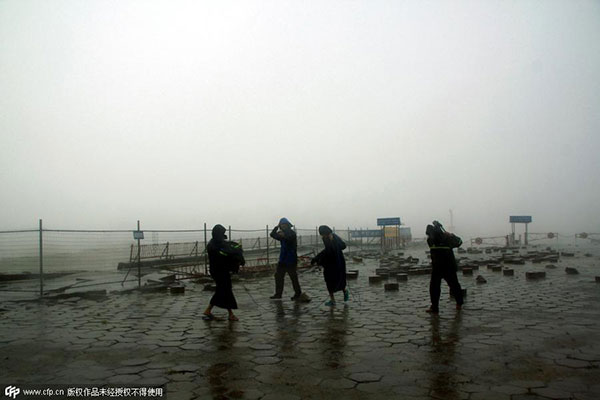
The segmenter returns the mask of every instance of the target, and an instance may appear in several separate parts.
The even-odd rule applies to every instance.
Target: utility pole
[[[455,229],[453,221],[453,213],[452,209],[449,209],[450,219],[450,225],[448,230],[451,232],[454,232]]]

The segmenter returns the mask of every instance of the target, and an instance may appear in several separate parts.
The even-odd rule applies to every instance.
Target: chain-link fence
[[[98,273],[103,284],[128,282],[132,285],[141,285],[141,276],[157,271],[175,274],[177,279],[194,278],[207,274],[207,263],[206,246],[211,237],[211,229],[204,225],[202,229],[190,230],[69,230],[44,228],[41,220],[38,229],[0,231],[0,292],[26,292],[37,293],[41,296],[55,288],[49,283],[51,279],[69,275],[71,280],[88,281],[90,273]],[[228,238],[241,244],[246,258],[246,271],[271,269],[277,263],[280,247],[279,242],[269,236],[273,227],[251,230],[235,229],[228,226]],[[308,229],[294,227],[297,234],[298,256],[306,262],[324,246],[317,227]],[[353,249],[378,249],[382,244],[378,238],[356,238],[353,229],[334,230]],[[25,281],[29,284],[13,285],[13,283]]]
[[[93,286],[97,280],[105,284],[113,283],[134,288],[141,285],[141,277],[156,273],[176,275],[176,279],[196,278],[207,274],[207,261],[206,246],[211,237],[211,229],[205,225],[199,230],[67,230],[43,228],[41,220],[38,229],[0,231],[0,292],[28,292],[42,295],[75,280],[80,283],[72,287]],[[279,242],[270,237],[271,227],[249,230],[237,229],[227,226],[228,238],[242,245],[246,260],[245,271],[269,271],[277,263],[280,247]],[[379,235],[376,229],[334,229],[335,233],[345,241],[351,251],[378,251],[404,247],[409,242],[416,244],[421,242],[421,238],[394,237],[390,238]],[[324,247],[317,228],[294,228],[297,234],[298,254],[301,260],[305,262]],[[595,240],[596,234],[561,235],[531,233],[530,240],[551,245],[559,240],[576,240],[583,238]],[[470,245],[506,245],[506,236],[471,239]],[[96,273],[95,281],[89,278],[90,273]],[[57,279],[67,275],[63,283]],[[143,237],[137,236],[137,232],[143,232]]]

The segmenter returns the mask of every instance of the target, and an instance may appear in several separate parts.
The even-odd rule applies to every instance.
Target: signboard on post
[[[387,238],[395,238],[399,237],[399,231],[398,227],[394,226],[387,226],[385,227],[384,228],[384,237]]]
[[[532,216],[510,216],[509,218],[509,222],[512,223],[531,223],[532,221]]]
[[[377,225],[380,226],[400,225],[401,225],[399,217],[392,217],[390,218],[377,218]]]
[[[138,240],[140,239],[144,239],[144,232],[142,231],[133,231],[133,233],[134,239]]]

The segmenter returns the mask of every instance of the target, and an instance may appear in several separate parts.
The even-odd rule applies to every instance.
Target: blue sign
[[[401,225],[399,217],[394,217],[392,218],[377,218],[377,225],[380,226],[397,225]]]
[[[510,216],[509,218],[509,222],[512,223],[531,223],[532,221],[532,217],[530,216]]]
[[[358,238],[381,237],[382,233],[382,231],[378,229],[376,230],[358,230],[350,231],[350,237],[353,238]]]

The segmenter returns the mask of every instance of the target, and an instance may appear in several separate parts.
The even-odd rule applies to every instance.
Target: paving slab
[[[570,256],[568,265],[577,265],[578,275],[567,275],[562,258],[555,262],[556,270],[526,260],[524,265],[513,264],[514,276],[505,276],[482,267],[477,273],[489,283],[479,286],[474,278],[459,276],[459,281],[469,294],[462,310],[458,311],[443,282],[439,316],[427,315],[429,275],[415,273],[394,292],[384,291],[381,285],[368,283],[380,267],[378,258],[363,257],[363,263],[352,266],[360,272],[349,284],[352,296],[346,304],[338,293],[336,307],[323,306],[328,296],[321,271],[299,273],[302,288],[313,298],[309,304],[290,301],[292,289],[287,279],[282,302],[270,301],[274,286],[273,276],[250,278],[234,282],[240,321],[228,322],[225,310],[214,309],[217,320],[207,322],[200,319],[212,293],[203,291],[203,285],[188,284],[184,294],[130,292],[106,295],[99,299],[74,297],[44,302],[7,301],[2,304],[0,333],[3,379],[10,379],[12,384],[59,383],[78,384],[99,383],[164,385],[172,398],[314,399],[337,397],[352,399],[401,398],[474,399],[597,398],[600,394],[600,292],[595,282],[600,249],[590,249],[592,257]],[[485,261],[489,254],[468,254],[468,265],[500,264]],[[546,272],[545,280],[526,280],[526,272]],[[421,259],[426,248],[409,248],[404,253]]]

